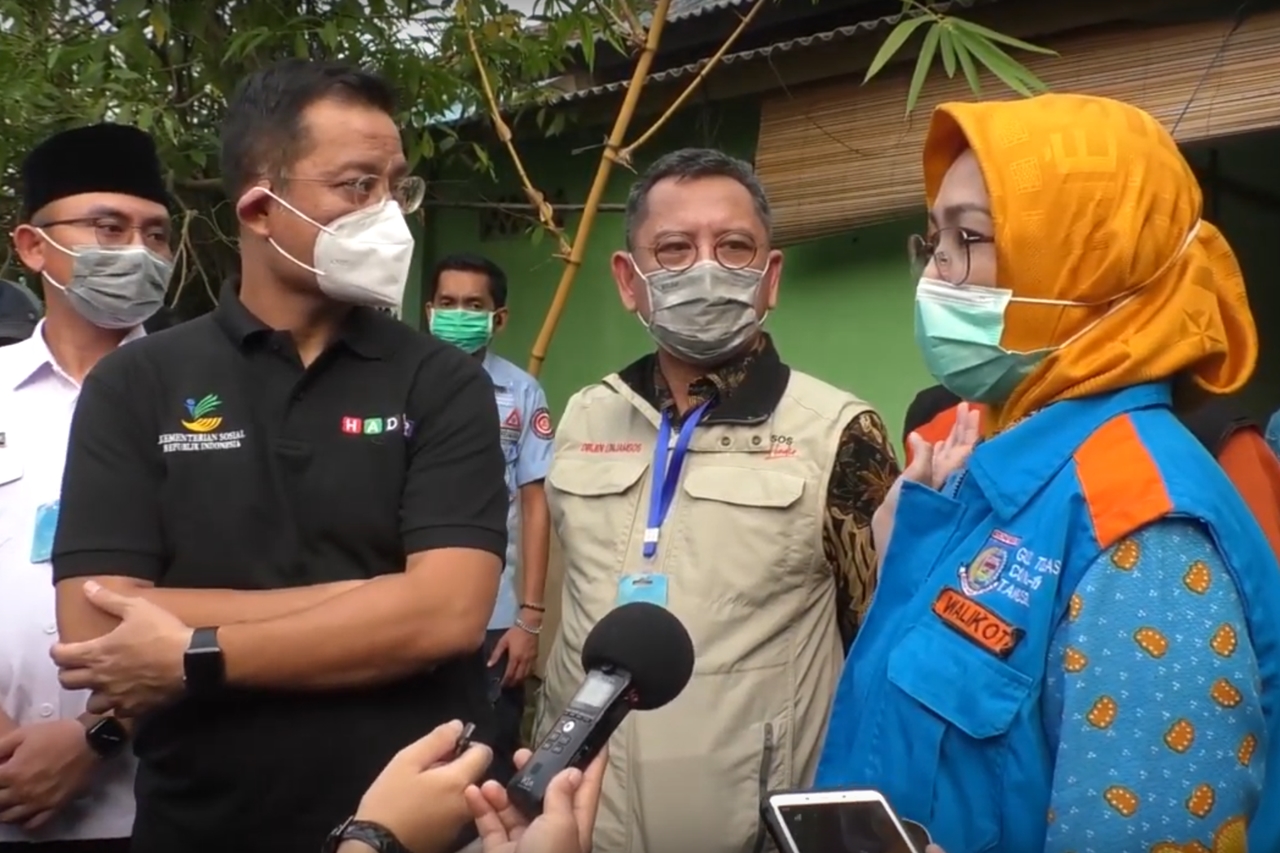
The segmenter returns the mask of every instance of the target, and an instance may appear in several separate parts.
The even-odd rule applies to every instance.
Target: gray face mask
[[[64,285],[43,274],[43,279],[63,292],[71,306],[90,323],[103,329],[127,329],[141,325],[162,307],[173,268],[172,264],[144,247],[136,246],[109,249],[96,246],[78,246],[70,251],[49,240],[52,244],[75,259],[71,282]]]
[[[686,270],[676,272],[661,270],[646,274],[636,271],[646,281],[651,309],[646,328],[659,346],[684,361],[698,365],[712,365],[723,361],[735,354],[754,338],[764,320],[756,312],[755,303],[764,272],[756,269],[727,269],[714,260],[698,263]]]

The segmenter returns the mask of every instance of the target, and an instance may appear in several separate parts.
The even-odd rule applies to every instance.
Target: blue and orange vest
[[[882,791],[902,816],[925,825],[947,853],[1032,853],[1043,849],[1055,756],[1042,722],[1041,694],[1051,639],[1081,578],[1099,555],[1137,529],[1169,515],[1197,518],[1211,531],[1239,588],[1262,677],[1262,697],[1267,720],[1267,782],[1248,831],[1249,850],[1280,851],[1280,753],[1280,566],[1242,500],[1218,464],[1172,415],[1168,385],[1147,384],[1085,399],[1060,402],[976,448],[966,471],[941,491],[905,482],[876,596],[850,654],[839,686],[816,782],[819,787],[868,787]],[[1000,583],[980,600],[964,592],[994,579]]]

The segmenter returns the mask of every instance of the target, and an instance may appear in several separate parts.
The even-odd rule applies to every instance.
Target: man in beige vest
[[[562,623],[548,660],[538,731],[541,737],[582,681],[581,646],[590,628],[617,604],[643,599],[668,607],[689,629],[698,656],[692,680],[679,698],[659,711],[630,715],[613,739],[595,835],[595,853],[754,853],[767,843],[758,816],[763,791],[806,785],[812,778],[842,660],[875,585],[870,518],[899,471],[883,422],[868,403],[786,366],[761,326],[777,299],[783,254],[770,246],[770,205],[750,166],[718,151],[686,148],[659,159],[632,190],[627,207],[627,250],[613,255],[612,269],[624,307],[638,316],[658,345],[658,350],[573,396],[557,435],[546,491],[564,556]]]

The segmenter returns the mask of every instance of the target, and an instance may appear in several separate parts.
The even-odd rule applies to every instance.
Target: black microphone
[[[633,602],[615,608],[594,626],[584,642],[581,660],[586,674],[582,684],[548,734],[506,788],[511,802],[530,820],[541,813],[547,786],[558,773],[571,767],[585,769],[599,753],[630,710],[652,710],[668,704],[682,692],[692,676],[695,655],[692,640],[682,623],[665,608],[646,602]]]

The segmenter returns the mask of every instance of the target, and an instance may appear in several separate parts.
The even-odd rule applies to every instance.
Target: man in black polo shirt
[[[55,652],[64,686],[94,690],[90,708],[138,718],[135,751],[140,760],[134,853],[315,853],[332,827],[354,811],[361,794],[397,750],[453,717],[476,722],[481,741],[491,728],[481,647],[505,550],[506,490],[492,385],[478,362],[375,309],[400,302],[414,245],[403,215],[421,201],[422,182],[408,174],[389,88],[379,77],[342,65],[289,59],[248,77],[230,104],[223,129],[222,171],[240,222],[241,278],[224,289],[217,310],[109,355],[86,379],[73,422],[53,562],[62,645]],[[135,597],[126,609],[105,604],[97,589]]]

